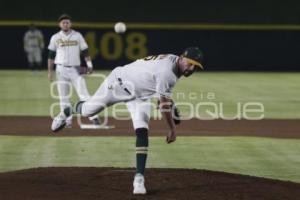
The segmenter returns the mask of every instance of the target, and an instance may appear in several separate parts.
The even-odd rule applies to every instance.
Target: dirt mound
[[[231,200],[259,200],[276,200],[289,199],[294,200],[300,198],[300,184],[247,176],[237,175],[225,173],[199,170],[169,169],[147,169],[146,174],[146,186],[149,193],[145,196],[136,196],[132,195],[132,181],[134,173],[134,169],[96,168],[40,168],[13,172],[0,173],[0,198],[7,200],[22,200],[26,199],[35,200],[70,200],[78,200],[123,199],[153,199],[158,200],[163,199],[202,200],[222,200],[226,199]]]

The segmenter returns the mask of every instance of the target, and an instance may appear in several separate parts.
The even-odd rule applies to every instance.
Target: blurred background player
[[[60,97],[60,108],[62,112],[65,108],[71,105],[69,100],[70,94],[70,90],[73,85],[81,101],[87,101],[90,97],[86,84],[84,77],[81,74],[80,66],[81,64],[80,57],[81,53],[84,57],[87,65],[87,73],[92,73],[93,67],[90,57],[88,53],[88,46],[82,35],[78,32],[72,29],[71,16],[64,14],[59,17],[59,26],[62,30],[52,36],[48,48],[49,52],[48,57],[48,77],[49,81],[53,81],[53,68],[56,63],[56,77],[57,81],[58,93]],[[100,123],[98,115],[88,117],[92,121],[94,125],[100,125]],[[66,127],[72,127],[72,115],[66,120]]]
[[[27,56],[28,66],[29,66],[31,70],[40,70],[42,65],[42,55],[44,48],[44,38],[43,34],[40,30],[36,28],[34,24],[32,24],[34,23],[30,24],[29,29],[27,32],[25,32],[23,40],[24,42],[24,50]]]

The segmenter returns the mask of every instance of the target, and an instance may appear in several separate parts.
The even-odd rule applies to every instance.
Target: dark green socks
[[[70,107],[66,107],[66,109],[65,107],[63,111],[65,115],[67,117],[69,117],[72,113],[72,108]]]
[[[144,128],[139,128],[135,130],[136,132],[136,173],[144,174],[146,164],[148,148],[148,129]]]
[[[84,102],[85,104],[85,101],[81,101],[77,102],[77,103],[74,108],[74,113],[78,113],[81,114],[82,106]]]

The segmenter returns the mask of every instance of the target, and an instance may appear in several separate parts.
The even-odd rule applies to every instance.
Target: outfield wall
[[[296,25],[249,25],[227,24],[201,24],[167,23],[163,24],[153,23],[128,23],[128,33],[120,35],[113,32],[113,23],[75,23],[75,28],[83,34],[87,41],[90,47],[90,53],[97,70],[103,68],[109,69],[125,64],[134,60],[151,54],[170,53],[180,54],[185,47],[190,46],[198,46],[202,49],[205,59],[204,63],[207,70],[211,71],[220,70],[224,71],[233,70],[276,71],[294,71],[299,69],[300,59],[298,55],[300,51],[299,41],[300,37],[300,26]],[[1,68],[26,68],[26,58],[23,48],[23,35],[27,29],[28,21],[0,21],[1,41],[1,56],[0,58]],[[56,22],[47,22],[35,21],[44,34],[45,40],[45,44],[48,45],[51,35],[58,31]],[[44,51],[44,67],[46,70],[46,57],[47,51]]]
[[[5,20],[11,19],[18,20],[22,19],[31,20],[57,20],[58,16],[65,12],[71,15],[75,21],[81,21],[108,22],[114,21],[137,22],[179,22],[183,23],[187,22],[200,23],[236,23],[249,24],[253,23],[268,24],[300,24],[300,17],[299,13],[300,1],[296,0],[290,0],[286,1],[278,0],[245,0],[241,1],[235,0],[228,0],[224,1],[216,0],[203,0],[199,1],[193,0],[176,1],[172,0],[153,0],[149,1],[133,0],[113,0],[107,1],[91,0],[79,1],[57,0],[45,1],[35,0],[17,1],[2,0],[0,10],[0,19]]]

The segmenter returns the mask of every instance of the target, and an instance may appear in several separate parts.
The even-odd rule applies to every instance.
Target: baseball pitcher
[[[56,63],[56,73],[58,92],[60,99],[60,107],[61,111],[71,106],[69,98],[70,90],[73,85],[81,101],[87,101],[90,97],[86,84],[84,77],[80,73],[81,66],[80,56],[82,53],[85,58],[88,73],[92,73],[93,67],[90,56],[88,54],[88,46],[82,35],[78,32],[72,29],[71,28],[71,17],[65,14],[59,18],[59,25],[62,30],[52,36],[48,48],[49,52],[48,57],[48,78],[51,82],[53,79],[53,67]],[[98,125],[100,124],[99,119],[95,112],[95,115],[88,118],[94,123],[92,124]],[[72,124],[72,115],[70,115],[66,121],[66,126],[71,128]]]
[[[173,117],[171,96],[173,88],[181,76],[189,77],[199,66],[202,70],[202,54],[198,48],[191,47],[186,49],[180,57],[172,54],[153,56],[149,56],[124,66],[115,68],[105,80],[92,97],[88,101],[82,102],[78,102],[74,108],[75,112],[79,113],[83,116],[91,116],[102,111],[105,108],[119,102],[126,102],[127,107],[131,115],[132,120],[136,135],[136,174],[133,183],[133,194],[146,194],[146,189],[144,183],[144,174],[147,156],[148,144],[148,133],[151,108],[150,98],[155,97],[159,98],[161,112],[169,128],[166,140],[167,144],[176,141],[176,129],[175,125],[176,121]],[[63,113],[54,119],[52,125],[52,130],[57,131],[65,126],[67,117],[72,113],[71,108],[66,108]]]

